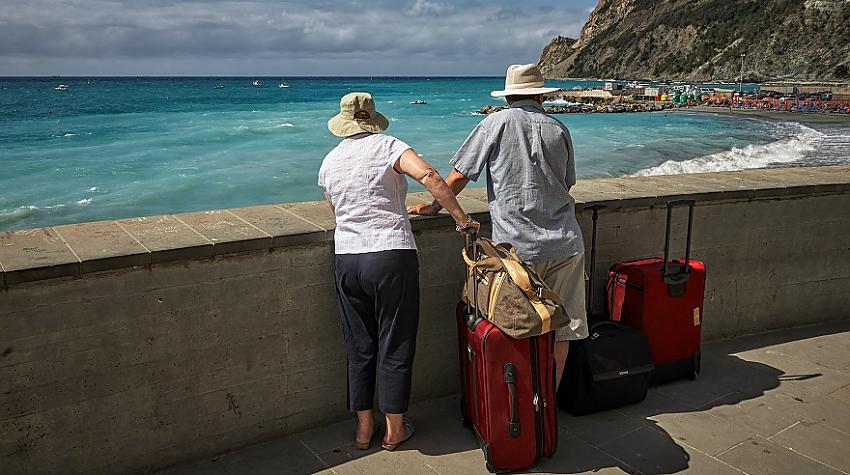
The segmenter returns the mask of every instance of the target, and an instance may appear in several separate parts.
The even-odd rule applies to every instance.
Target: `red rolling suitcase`
[[[690,258],[694,200],[668,201],[664,255],[664,259],[654,258],[616,264],[609,271],[608,290],[608,302],[611,319],[641,330],[647,336],[655,367],[652,376],[652,383],[657,384],[683,378],[695,379],[700,370],[700,338],[706,274],[704,263]],[[686,250],[684,261],[669,260],[669,254],[672,212],[674,207],[685,206],[689,207]]]
[[[557,430],[554,381],[555,371],[553,355],[554,333],[523,339],[513,339],[483,318],[471,307],[460,302],[457,308],[457,320],[462,392],[461,407],[464,424],[472,429],[484,453],[488,470],[492,472],[516,471],[532,467],[542,456],[551,457],[557,448]],[[472,297],[477,301],[477,294]]]

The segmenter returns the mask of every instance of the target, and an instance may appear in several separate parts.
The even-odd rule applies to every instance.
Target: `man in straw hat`
[[[555,351],[557,382],[560,382],[569,347],[569,340],[585,338],[588,333],[585,308],[584,255],[582,234],[575,217],[574,201],[569,192],[576,180],[572,141],[568,129],[557,120],[546,115],[542,108],[543,97],[560,89],[546,86],[537,65],[511,65],[507,70],[505,90],[491,92],[492,97],[504,97],[510,107],[486,117],[472,132],[451,160],[454,168],[446,181],[456,195],[471,181],[476,181],[486,167],[488,196],[494,241],[513,243],[521,259],[530,263],[550,287],[561,296],[572,322],[569,326],[557,330]],[[410,214],[434,215],[442,208],[435,200],[430,204],[408,207]]]

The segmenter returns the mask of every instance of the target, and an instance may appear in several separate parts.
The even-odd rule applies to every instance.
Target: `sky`
[[[165,76],[188,75],[288,76],[307,75],[503,75],[507,64],[536,62],[543,47],[556,35],[576,37],[597,0],[518,0],[464,1],[420,0],[386,1],[339,0],[251,1],[199,0],[181,2],[161,0],[0,0],[0,76],[27,75],[156,75]]]

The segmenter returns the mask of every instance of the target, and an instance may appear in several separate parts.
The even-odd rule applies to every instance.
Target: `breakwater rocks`
[[[581,113],[615,113],[638,112],[650,112],[664,110],[673,107],[668,104],[650,102],[632,102],[634,103],[612,104],[588,104],[544,105],[544,111],[548,114]],[[479,109],[474,113],[482,115],[488,115],[505,109],[508,106],[500,105],[487,105]]]

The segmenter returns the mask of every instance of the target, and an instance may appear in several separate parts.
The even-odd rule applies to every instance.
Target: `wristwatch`
[[[456,224],[456,231],[459,232],[463,231],[463,230],[469,228],[472,223],[476,222],[472,217],[467,214],[466,216],[466,220],[465,222]]]

